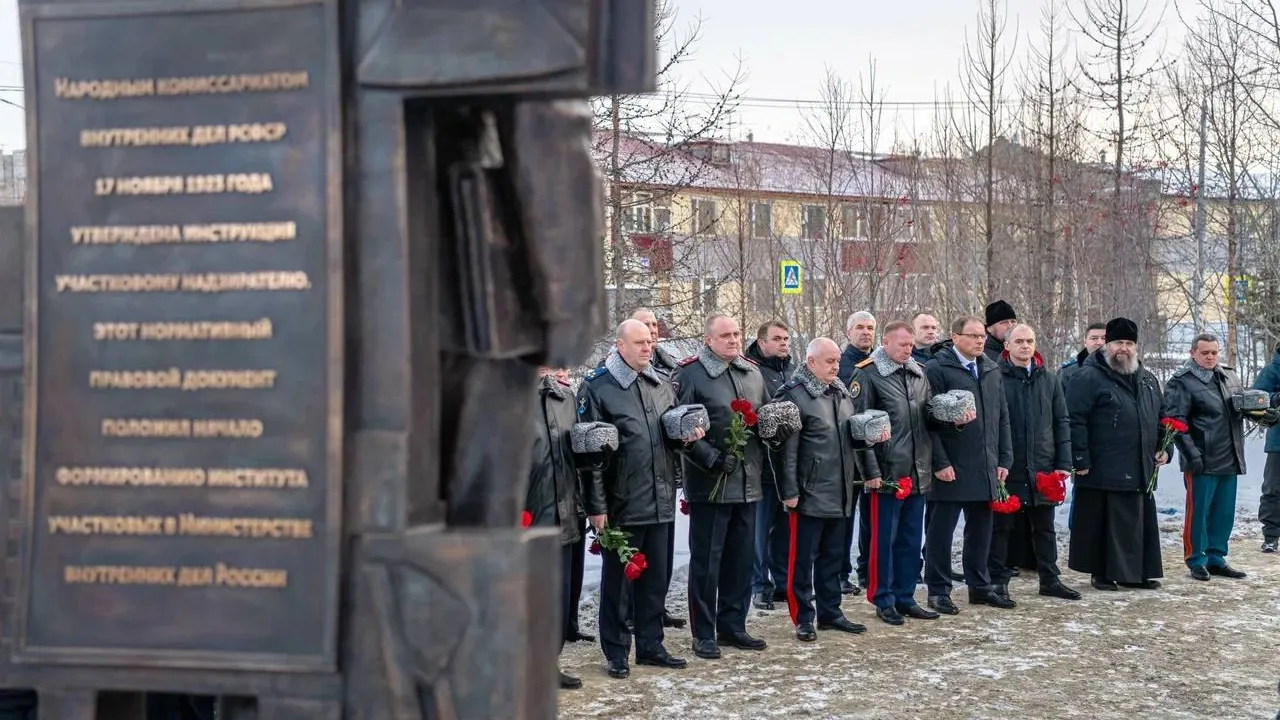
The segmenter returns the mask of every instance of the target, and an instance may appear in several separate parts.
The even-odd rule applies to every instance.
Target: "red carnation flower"
[[[636,580],[643,574],[644,568],[634,562],[628,562],[624,568],[624,573],[627,579],[634,582]]]
[[[521,518],[521,524],[523,528],[529,528],[533,523],[533,517],[531,512],[527,510],[523,510]]]
[[[1161,424],[1170,431],[1176,433],[1187,433],[1189,430],[1187,423],[1179,419],[1168,417],[1166,417],[1161,420]]]
[[[894,497],[899,500],[906,500],[910,495],[913,488],[913,484],[910,477],[902,477],[897,482],[897,488],[894,494]]]
[[[744,414],[750,412],[753,408],[751,403],[745,399],[737,398],[730,403],[730,409],[734,412]]]
[[[591,554],[597,556],[601,555],[602,550],[598,539],[594,539],[588,549]]]
[[[688,501],[684,498],[681,497],[679,506],[680,512],[684,515],[689,515],[690,510]]]
[[[631,556],[630,562],[639,566],[641,570],[646,570],[648,567],[646,556],[640,552],[636,552]]]
[[[743,422],[749,427],[753,427],[757,425],[758,421],[758,416],[754,411],[748,410],[743,413]]]

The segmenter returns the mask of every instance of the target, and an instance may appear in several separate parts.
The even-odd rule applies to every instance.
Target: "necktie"
[[[969,371],[975,380],[979,379],[978,370],[975,362],[970,362],[967,366]]]

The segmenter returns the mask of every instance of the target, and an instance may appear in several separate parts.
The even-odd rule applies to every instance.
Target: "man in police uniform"
[[[703,437],[700,429],[688,438],[668,438],[661,417],[676,405],[673,389],[650,365],[654,343],[649,329],[641,322],[626,319],[618,328],[616,346],[602,366],[587,373],[577,395],[578,422],[605,422],[617,427],[620,446],[604,469],[592,469],[583,476],[584,501],[590,523],[598,532],[608,524],[627,533],[629,544],[645,554],[648,566],[634,582],[627,581],[622,562],[614,552],[603,553],[599,630],[601,646],[608,663],[608,674],[616,679],[629,677],[630,632],[627,627],[627,588],[631,589],[637,664],[677,669],[686,667],[686,660],[671,656],[663,645],[663,606],[668,586],[667,551],[670,524],[675,520],[675,451]]]
[[[536,391],[534,420],[535,430],[525,508],[532,525],[559,527],[561,531],[562,561],[562,629],[576,623],[577,607],[573,600],[572,583],[573,551],[582,534],[579,518],[578,484],[570,440],[570,431],[576,421],[574,397],[571,385],[557,378],[551,368],[540,367],[540,381]],[[581,688],[581,680],[560,671],[560,687],[566,689]]]
[[[1244,447],[1243,414],[1233,406],[1232,397],[1243,389],[1234,369],[1219,362],[1220,345],[1215,335],[1202,334],[1193,339],[1190,352],[1190,362],[1175,372],[1166,385],[1162,415],[1186,422],[1190,431],[1175,436],[1186,488],[1186,503],[1184,525],[1184,557],[1192,578],[1206,582],[1213,575],[1229,578],[1245,578],[1247,573],[1232,568],[1227,562],[1228,544],[1234,522],[1238,476],[1246,471]]]
[[[729,436],[736,412],[730,405],[742,399],[752,404],[752,411],[768,401],[763,377],[754,364],[742,355],[742,336],[737,321],[723,314],[713,314],[706,320],[704,342],[696,355],[681,361],[673,380],[677,390],[677,405],[704,405],[711,423],[708,435],[693,445],[683,458],[684,492],[690,508],[689,610],[694,652],[699,658],[716,659],[722,656],[717,642],[741,649],[764,650],[767,644],[745,632],[754,562],[756,504],[761,500],[761,478],[764,459],[762,444],[752,432],[743,448],[731,447]]]
[[[798,407],[802,426],[773,457],[780,493],[789,513],[790,530],[788,604],[798,640],[807,642],[817,640],[813,622],[816,614],[819,629],[863,633],[866,627],[848,620],[840,610],[842,563],[847,554],[844,529],[856,505],[857,451],[847,423],[854,413],[853,397],[838,377],[841,351],[833,340],[818,337],[807,347],[805,364],[780,390],[777,399],[791,401]]]

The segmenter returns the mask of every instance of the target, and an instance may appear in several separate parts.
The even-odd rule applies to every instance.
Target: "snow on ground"
[[[1158,495],[1164,548],[1164,587],[1155,591],[1098,592],[1088,587],[1088,577],[1066,570],[1065,509],[1059,513],[1063,581],[1085,593],[1078,603],[1038,597],[1035,575],[1025,571],[1009,588],[1019,607],[1011,611],[969,606],[963,585],[952,593],[962,614],[893,628],[880,622],[862,595],[844,598],[845,615],[870,627],[866,635],[854,636],[821,631],[817,643],[798,643],[783,603],[773,612],[753,611],[748,630],[771,643],[762,653],[725,649],[721,661],[704,661],[691,655],[688,630],[667,630],[667,648],[691,663],[683,672],[633,666],[630,680],[609,680],[597,642],[566,645],[561,666],[584,679],[583,690],[561,692],[561,718],[657,719],[806,717],[813,718],[1179,718],[1272,718],[1280,708],[1280,556],[1259,553],[1260,531],[1256,513],[1264,457],[1259,443],[1250,443],[1250,474],[1242,478],[1230,562],[1251,575],[1245,580],[1192,581],[1181,562],[1182,493],[1177,468],[1166,468]],[[667,604],[673,611],[685,615],[686,525],[678,527],[677,569]],[[595,634],[597,591],[589,578],[580,614],[584,631]]]

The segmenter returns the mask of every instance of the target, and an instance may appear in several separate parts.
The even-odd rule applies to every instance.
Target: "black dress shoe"
[[[1041,585],[1039,591],[1039,595],[1069,600],[1078,600],[1082,597],[1079,592],[1065,585],[1058,580],[1050,584]]]
[[[625,679],[629,677],[630,671],[628,663],[625,659],[608,660],[607,674],[612,678],[619,679]]]
[[[939,618],[939,613],[927,609],[917,604],[913,603],[909,605],[898,605],[894,608],[901,614],[914,619],[931,620]]]
[[[687,661],[682,658],[674,657],[664,650],[655,656],[641,657],[637,657],[636,664],[672,669],[683,669],[687,667]]]
[[[664,609],[663,616],[663,626],[666,628],[673,628],[677,629],[684,628],[686,624],[686,620],[675,616],[669,611]]]
[[[719,659],[723,656],[715,641],[708,639],[695,639],[692,644],[693,651],[696,656],[703,659]]]
[[[559,684],[561,689],[578,689],[582,687],[582,683],[581,679],[567,674],[560,670],[559,677]]]
[[[1021,572],[1020,569],[1015,567],[1010,570],[1011,577],[1020,577]]]
[[[957,572],[953,570],[950,573],[950,577],[953,582],[965,583],[965,578],[963,572]]]
[[[577,630],[573,630],[566,634],[566,642],[593,642],[596,638],[592,635],[583,633]]]
[[[812,623],[804,622],[797,625],[796,636],[798,640],[806,642],[811,642],[816,640],[817,636]]]
[[[848,577],[841,579],[841,593],[845,595],[855,594],[859,591],[859,587],[853,584]]]
[[[959,614],[960,610],[954,604],[949,596],[941,595],[937,596],[930,596],[927,601],[928,607],[942,614],[955,615]]]
[[[1114,591],[1118,590],[1118,586],[1115,582],[1100,576],[1091,576],[1091,585],[1094,589],[1102,591]]]
[[[1203,566],[1198,566],[1190,568],[1190,576],[1194,579],[1200,581],[1209,581],[1211,578],[1209,570]]]
[[[888,607],[877,607],[876,614],[883,622],[893,626],[900,626],[906,623],[904,618],[893,606]]]
[[[1160,581],[1153,579],[1149,579],[1138,583],[1118,583],[1118,585],[1129,589],[1152,590],[1159,589],[1162,585]]]
[[[772,593],[761,592],[755,598],[753,604],[756,609],[765,610],[774,610],[775,608]]]
[[[767,645],[766,641],[754,637],[745,632],[739,633],[721,633],[717,635],[717,643],[744,650],[761,651],[766,649]]]
[[[829,621],[820,621],[818,624],[818,629],[823,630],[837,630],[843,632],[854,634],[858,634],[865,633],[867,628],[863,625],[849,621],[847,618],[842,617]]]
[[[1247,578],[1247,573],[1235,569],[1225,564],[1220,566],[1214,565],[1208,566],[1208,572],[1213,575],[1235,579]]]
[[[857,587],[864,588],[870,587],[869,581],[866,575],[860,574],[857,577]]]
[[[1012,609],[1016,607],[1016,602],[990,591],[988,592],[969,592],[969,604],[974,605],[986,605],[1001,609]]]
[[[785,588],[780,589],[774,589],[772,593],[772,600],[776,603],[781,602],[785,603],[787,600],[787,592]]]
[[[1007,600],[1010,599],[1007,583],[997,583],[992,585],[992,592],[997,595]]]
[[[624,623],[628,634],[633,635],[635,634],[634,621],[632,620],[628,620]]]

